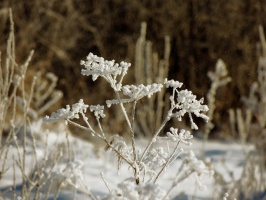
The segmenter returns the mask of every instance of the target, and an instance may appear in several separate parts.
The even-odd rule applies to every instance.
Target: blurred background
[[[14,0],[0,0],[0,50],[4,59],[7,38],[10,30],[8,8],[12,8],[15,28],[16,48],[16,59],[17,63],[23,63],[29,55],[30,50],[34,49],[35,52],[28,71],[29,75],[33,75],[39,72],[43,73],[52,72],[58,77],[57,89],[62,91],[64,95],[59,106],[63,107],[67,104],[72,104],[83,98],[88,104],[103,103],[105,99],[110,98],[109,92],[110,88],[104,81],[98,80],[94,83],[90,78],[81,76],[80,60],[84,60],[90,52],[108,59],[114,59],[118,62],[123,60],[129,62],[134,66],[135,50],[136,43],[140,35],[141,22],[147,22],[147,29],[146,38],[152,42],[153,51],[158,52],[160,58],[164,57],[165,35],[170,36],[170,52],[168,78],[174,79],[184,83],[183,88],[190,90],[200,98],[205,97],[212,83],[207,76],[207,71],[214,71],[217,60],[221,58],[225,63],[232,81],[217,91],[216,100],[216,108],[213,119],[215,127],[210,134],[214,135],[224,131],[230,134],[228,122],[228,108],[241,108],[242,104],[240,100],[242,96],[248,96],[251,85],[257,78],[258,57],[260,52],[260,40],[258,26],[266,27],[266,0],[245,0],[223,1],[201,0],[169,0],[165,1],[157,0],[134,0],[130,1],[116,0],[38,0],[34,1]],[[127,82],[135,82],[131,79]],[[48,114],[53,110],[47,110]]]

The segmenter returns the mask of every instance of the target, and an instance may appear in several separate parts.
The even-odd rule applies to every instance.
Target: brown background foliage
[[[1,0],[0,5],[0,50],[4,55],[6,41],[9,31],[8,8],[12,8],[16,34],[16,59],[20,64],[24,61],[32,48],[36,51],[30,69],[33,73],[37,71],[49,71],[55,73],[59,78],[58,88],[64,92],[63,105],[75,103],[79,98],[84,98],[89,104],[98,103],[97,99],[105,99],[109,89],[103,82],[99,81],[92,87],[92,81],[80,75],[80,60],[85,58],[90,51],[107,59],[114,59],[119,62],[123,60],[134,63],[134,53],[135,43],[139,35],[141,21],[146,21],[148,25],[147,38],[153,42],[153,48],[163,55],[164,36],[168,34],[171,38],[171,49],[169,77],[186,83],[184,87],[192,91],[200,97],[205,96],[210,86],[210,82],[207,77],[207,72],[213,69],[218,58],[222,58],[227,65],[229,73],[233,80],[230,84],[220,89],[217,95],[217,110],[215,116],[216,125],[223,124],[228,118],[227,109],[241,106],[240,97],[248,94],[252,82],[256,80],[257,61],[259,36],[258,31],[258,25],[266,26],[266,0],[229,0],[223,1],[201,0],[169,0],[165,1],[159,0],[136,0],[132,1],[114,0],[48,0],[27,1],[23,0]]]

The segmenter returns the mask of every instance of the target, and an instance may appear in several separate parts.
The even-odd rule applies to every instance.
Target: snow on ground
[[[70,136],[68,137],[71,153],[71,157],[77,160],[81,160],[84,164],[81,169],[83,177],[84,183],[97,196],[103,196],[109,193],[109,192],[100,174],[103,173],[105,181],[109,184],[110,189],[115,189],[115,186],[123,180],[131,176],[132,174],[125,165],[121,169],[118,175],[117,168],[117,160],[111,151],[103,151],[97,155],[96,155],[92,144]],[[206,147],[205,156],[210,158],[212,166],[220,173],[227,175],[228,171],[232,171],[234,176],[236,179],[240,177],[242,170],[242,165],[245,158],[243,148],[241,145],[234,143],[215,141],[208,141]],[[182,194],[186,194],[183,199],[187,199],[191,198],[198,199],[212,199],[212,195],[214,191],[214,180],[206,176],[203,181],[206,185],[207,190],[203,191],[199,190],[196,186],[195,177],[191,176],[179,185],[175,189],[171,194],[171,199],[182,199]],[[5,193],[4,197],[7,198],[13,199],[12,192],[6,189],[13,185],[13,160],[12,156],[17,156],[17,151],[14,146],[10,148],[7,161],[9,168],[7,172],[0,183],[0,191]],[[181,158],[177,158],[162,176],[157,183],[166,190],[170,188],[174,177],[181,163]],[[53,153],[52,149],[58,144],[66,141],[66,135],[50,132],[47,136],[48,152]],[[32,157],[32,150],[31,145],[27,145],[26,164],[26,174],[31,172],[34,161]],[[42,134],[37,143],[37,154],[40,160],[42,159],[45,151],[45,134]],[[196,155],[200,156],[202,149],[202,140],[197,139],[193,139],[193,145],[189,147],[183,146],[185,150],[188,149],[193,149]],[[71,188],[67,187],[62,189],[59,199],[73,199],[71,191],[75,191],[75,188]],[[21,183],[21,174],[18,167],[16,165],[16,179],[18,195],[21,188],[20,181]],[[140,147],[145,145],[147,141],[143,139],[137,141],[137,143]],[[77,199],[89,199],[84,195],[78,193]],[[56,167],[63,169],[66,166],[64,162]],[[246,145],[245,149],[253,150],[251,145]],[[22,147],[18,150],[22,153]],[[0,161],[0,166],[2,166],[2,161]]]

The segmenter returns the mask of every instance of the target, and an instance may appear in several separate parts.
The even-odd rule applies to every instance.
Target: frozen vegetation
[[[7,50],[5,63],[0,72],[0,132],[0,199],[68,199],[121,200],[214,199],[266,199],[265,161],[258,145],[248,140],[248,129],[251,122],[251,116],[256,114],[257,106],[264,102],[263,94],[263,69],[259,75],[259,84],[255,83],[249,98],[243,98],[249,108],[244,116],[240,110],[230,112],[230,121],[233,129],[236,125],[240,135],[240,143],[233,141],[208,141],[208,135],[215,125],[211,122],[215,108],[215,95],[218,88],[225,85],[231,81],[223,61],[218,59],[215,71],[207,73],[212,82],[207,98],[208,105],[204,104],[204,98],[199,99],[190,91],[182,88],[183,84],[179,81],[167,79],[169,52],[169,37],[165,38],[166,45],[164,58],[159,70],[155,73],[153,78],[141,77],[140,67],[136,67],[136,75],[140,75],[140,80],[149,79],[149,83],[124,84],[131,64],[123,61],[119,63],[107,60],[91,53],[81,63],[81,75],[91,77],[94,82],[101,78],[109,84],[114,94],[114,99],[107,99],[103,105],[88,105],[82,98],[72,105],[68,105],[43,118],[43,113],[55,104],[62,97],[62,93],[55,90],[57,76],[48,73],[44,81],[40,81],[37,76],[33,77],[30,88],[26,87],[25,82],[27,69],[33,54],[33,50],[24,64],[20,66],[15,62],[15,43],[12,16],[10,11],[11,30],[7,45]],[[115,109],[116,115],[122,116],[125,127],[122,134],[112,133],[110,128],[104,120],[108,114],[110,109]],[[146,24],[143,23],[140,37],[136,45],[136,63],[145,63],[141,48],[145,48],[145,32]],[[83,139],[70,131],[69,126],[77,127],[92,139],[90,141]],[[188,117],[190,128],[179,128],[178,123]],[[204,131],[200,131],[195,119],[196,117],[206,123]],[[264,126],[265,119],[261,113],[259,117],[259,128]],[[202,138],[194,138],[191,130],[198,134]],[[265,60],[261,59],[260,67],[265,65]],[[261,98],[255,98],[255,93]],[[151,125],[153,129],[144,125]],[[147,71],[152,70],[147,66]]]

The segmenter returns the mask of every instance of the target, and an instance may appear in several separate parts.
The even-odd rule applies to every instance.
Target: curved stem
[[[108,139],[103,139],[106,144],[107,144],[108,148],[110,148],[119,156],[132,167],[135,172],[136,170],[136,168],[132,162],[126,158],[117,150],[106,140]]]
[[[96,117],[97,122],[100,130],[103,138],[105,139],[106,137],[101,125],[100,121],[98,117]]]

